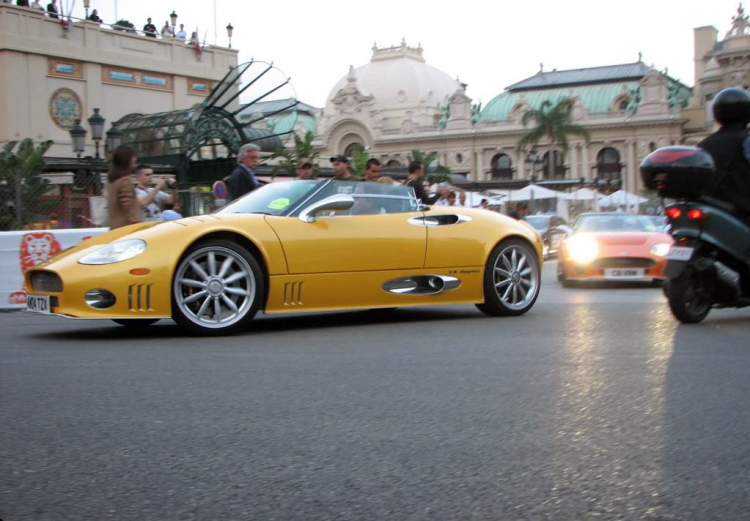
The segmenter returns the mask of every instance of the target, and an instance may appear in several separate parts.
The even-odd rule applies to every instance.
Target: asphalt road
[[[716,310],[699,326],[680,326],[671,316],[659,288],[561,288],[554,280],[554,263],[547,263],[541,297],[527,316],[505,319],[487,318],[470,306],[260,318],[254,329],[235,337],[209,340],[182,336],[174,324],[166,320],[137,335],[110,323],[81,322],[17,313],[0,314],[0,520],[297,520],[440,519],[541,520],[545,519],[750,520],[750,310]]]

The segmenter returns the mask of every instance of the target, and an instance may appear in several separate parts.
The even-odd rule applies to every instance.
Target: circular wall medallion
[[[57,126],[63,130],[68,131],[74,126],[76,119],[81,119],[83,111],[82,103],[78,95],[72,90],[68,88],[60,88],[55,91],[50,98],[49,107],[49,114]]]

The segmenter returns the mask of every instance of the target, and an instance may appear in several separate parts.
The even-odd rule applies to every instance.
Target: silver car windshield
[[[319,186],[326,182],[325,180],[296,180],[270,183],[232,202],[218,213],[222,214],[237,213],[253,213],[271,215],[284,215]]]

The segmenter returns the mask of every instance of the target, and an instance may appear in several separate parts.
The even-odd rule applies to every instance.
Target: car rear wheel
[[[173,319],[181,326],[193,333],[205,335],[222,335],[232,333],[246,326],[258,311],[264,294],[264,280],[261,269],[256,259],[243,247],[230,241],[222,240],[212,240],[200,243],[188,250],[179,263],[174,276],[172,287],[172,301]]]
[[[485,303],[477,305],[478,309],[491,316],[516,316],[527,312],[534,304],[538,296],[541,282],[541,271],[537,254],[529,244],[519,239],[509,239],[496,246],[489,258],[485,269],[484,280],[484,287]]]
[[[159,321],[161,319],[113,319],[113,322],[126,327],[131,328],[135,328],[146,327],[151,325]]]

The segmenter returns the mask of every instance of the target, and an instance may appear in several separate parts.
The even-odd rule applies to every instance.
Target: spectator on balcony
[[[102,21],[100,17],[99,17],[96,9],[94,9],[88,19],[88,20],[93,21],[98,23],[102,23]]]
[[[43,14],[45,11],[45,10],[44,6],[41,5],[38,0],[34,0],[30,7],[34,10],[37,10],[42,12]]]
[[[47,6],[47,11],[49,15],[50,18],[55,18],[55,19],[59,18],[58,13],[58,9],[56,4],[58,0],[51,0],[51,1]]]
[[[17,0],[16,5],[18,6],[25,7],[29,7],[29,3],[28,0]]]
[[[161,34],[162,38],[173,38],[174,36],[172,29],[167,21],[165,21],[165,25],[163,26],[161,30]]]
[[[157,38],[157,29],[155,25],[151,23],[153,22],[152,21],[150,17],[147,20],[147,24],[143,26],[143,31],[147,37]]]
[[[186,32],[184,29],[184,24],[180,24],[180,30],[176,33],[175,37],[180,39],[184,41],[187,37]]]

